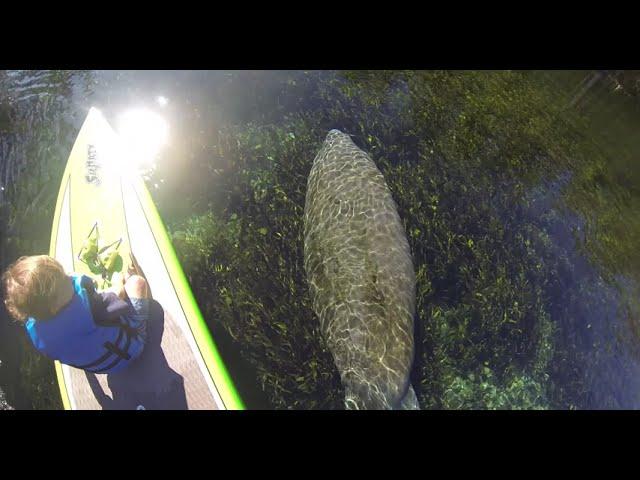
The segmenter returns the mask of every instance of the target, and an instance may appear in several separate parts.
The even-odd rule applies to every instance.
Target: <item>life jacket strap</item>
[[[116,355],[122,359],[126,360],[130,360],[131,359],[131,355],[125,350],[121,350],[118,346],[110,342],[105,342],[104,347],[109,351]],[[129,340],[129,336],[127,336],[128,338]],[[131,342],[126,342],[129,343]]]
[[[113,362],[101,369],[95,369],[91,371],[94,373],[104,373],[109,371],[117,365],[121,360],[125,359],[129,360],[131,358],[128,352],[131,342],[131,336],[127,333],[126,343],[123,350],[121,350],[109,342],[105,342],[105,347],[110,351],[111,355],[115,355],[116,357]],[[112,351],[109,346],[113,347]]]
[[[137,330],[126,324],[120,324],[118,336],[115,343],[109,342],[105,342],[103,345],[107,351],[105,354],[93,362],[83,365],[70,365],[76,368],[89,371],[95,373],[102,373],[107,372],[113,368],[122,360],[130,360],[131,356],[128,352],[133,338],[137,337],[138,333]],[[103,364],[114,355],[115,357],[114,361],[102,368],[98,369],[94,368]],[[126,338],[123,348],[118,347],[124,335]]]

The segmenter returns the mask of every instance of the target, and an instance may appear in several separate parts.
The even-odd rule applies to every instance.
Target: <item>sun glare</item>
[[[168,137],[168,126],[165,120],[159,115],[151,110],[143,109],[136,109],[125,112],[119,117],[117,127],[118,132],[128,153],[128,160],[132,162],[139,167],[147,167],[151,166],[161,148],[166,144]]]

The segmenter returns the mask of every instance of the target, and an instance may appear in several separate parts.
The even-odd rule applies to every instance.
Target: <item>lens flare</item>
[[[143,109],[136,109],[125,112],[118,119],[117,129],[127,153],[127,159],[135,166],[139,168],[146,168],[150,167],[162,147],[167,143],[168,137],[168,126],[165,120],[159,115],[151,110]]]

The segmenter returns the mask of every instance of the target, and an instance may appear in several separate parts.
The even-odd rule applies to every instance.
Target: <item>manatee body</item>
[[[331,130],[315,159],[308,179],[304,220],[304,264],[314,310],[320,321],[321,331],[332,353],[345,389],[345,407],[351,409],[381,409],[418,408],[417,398],[409,380],[414,353],[415,276],[408,241],[394,201],[382,175],[370,157],[356,146],[349,136],[337,130]]]

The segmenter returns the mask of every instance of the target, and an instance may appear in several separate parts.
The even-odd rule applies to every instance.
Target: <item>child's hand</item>
[[[125,284],[125,279],[123,275],[119,272],[114,272],[112,276],[112,286],[110,290],[117,294],[119,298],[125,300],[127,296],[124,286]]]

